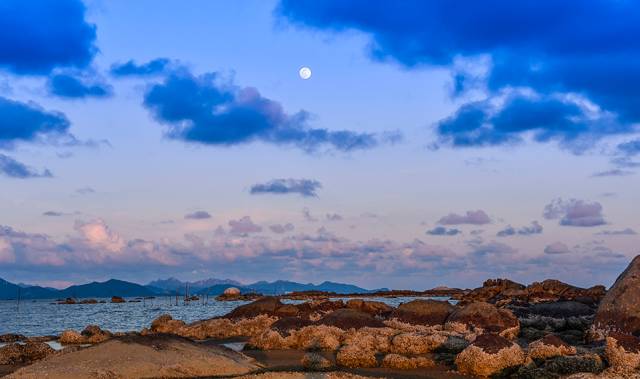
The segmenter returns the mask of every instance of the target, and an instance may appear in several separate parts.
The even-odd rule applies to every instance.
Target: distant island
[[[75,285],[62,289],[23,284],[15,284],[0,278],[0,300],[35,299],[78,298],[121,296],[126,297],[157,296],[169,296],[178,293],[183,294],[188,287],[189,294],[214,296],[222,294],[228,287],[236,287],[243,293],[258,293],[266,295],[281,295],[293,292],[313,291],[332,292],[337,294],[360,293],[369,293],[389,290],[385,288],[370,290],[353,285],[326,281],[317,285],[311,283],[307,284],[280,280],[272,282],[262,281],[246,285],[229,279],[209,279],[191,282],[186,282],[173,278],[155,280],[145,285],[115,279],[111,279],[103,282],[95,282],[79,285]]]

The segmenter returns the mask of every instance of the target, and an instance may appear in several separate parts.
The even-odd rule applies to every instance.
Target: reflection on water
[[[114,304],[109,302],[94,304],[51,304],[51,300],[38,300],[21,302],[18,308],[15,301],[0,301],[0,334],[17,333],[28,336],[59,335],[62,331],[70,329],[81,330],[86,326],[93,324],[114,332],[125,331],[138,331],[150,325],[153,320],[162,314],[170,314],[173,318],[182,320],[188,323],[226,314],[237,306],[249,303],[245,301],[228,301],[224,302],[210,301],[206,304],[195,302],[187,305],[171,303],[171,299],[164,297],[137,302]],[[370,298],[394,306],[416,299],[412,297],[398,297],[396,298]],[[299,303],[303,301],[285,301],[287,303]],[[448,298],[433,298],[445,301]],[[346,301],[351,298],[342,298]]]

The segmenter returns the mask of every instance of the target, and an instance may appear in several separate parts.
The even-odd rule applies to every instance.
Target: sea
[[[176,304],[175,298],[163,297],[157,297],[152,299],[129,299],[124,303],[110,303],[110,299],[100,299],[105,303],[89,304],[58,304],[51,300],[44,300],[0,301],[0,334],[15,333],[27,336],[40,336],[59,335],[62,331],[70,329],[80,331],[88,325],[97,325],[103,329],[115,332],[138,331],[145,327],[149,327],[152,321],[162,314],[169,314],[175,319],[183,320],[188,323],[223,315],[229,312],[238,306],[249,303],[245,301],[217,301],[213,300],[185,302],[180,301]],[[383,302],[395,307],[402,303],[417,299],[413,297],[386,297],[374,298],[368,297],[367,300],[374,300]],[[299,303],[303,301],[283,300],[284,303]],[[432,297],[436,300],[448,300],[454,302],[445,297]],[[353,298],[343,298],[346,301]]]

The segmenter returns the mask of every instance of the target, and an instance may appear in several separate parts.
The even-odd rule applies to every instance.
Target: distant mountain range
[[[288,281],[279,281],[271,282],[261,281],[247,285],[228,279],[209,279],[191,282],[184,282],[174,278],[153,281],[146,285],[142,285],[125,281],[113,279],[103,282],[96,282],[80,285],[74,285],[61,290],[46,287],[36,286],[21,283],[14,284],[0,278],[0,300],[31,299],[53,299],[70,297],[75,298],[105,298],[113,296],[131,297],[152,296],[172,296],[176,294],[184,295],[187,285],[190,294],[217,296],[230,287],[237,287],[244,293],[260,293],[266,295],[278,295],[291,292],[308,291],[319,291],[334,292],[340,294],[373,292],[387,289],[368,290],[354,285],[331,282],[326,281],[318,285],[310,283],[306,284]]]

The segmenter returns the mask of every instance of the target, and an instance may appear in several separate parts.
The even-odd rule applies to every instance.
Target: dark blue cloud
[[[86,82],[82,79],[75,76],[64,74],[56,74],[49,78],[48,85],[49,92],[54,95],[65,98],[108,97],[113,94],[113,89],[109,84],[98,82]]]
[[[597,0],[585,2],[560,2],[549,0],[526,2],[503,0],[476,1],[410,0],[390,3],[384,0],[324,1],[302,0],[281,0],[276,12],[294,24],[330,31],[359,30],[371,38],[371,55],[374,59],[394,61],[406,67],[425,66],[444,66],[452,69],[455,93],[462,93],[468,85],[468,77],[454,68],[454,60],[490,57],[490,62],[485,79],[489,99],[493,99],[506,89],[524,87],[540,95],[542,100],[531,102],[513,102],[504,110],[487,114],[483,104],[472,103],[463,106],[454,117],[440,124],[438,130],[446,140],[456,146],[483,146],[510,143],[520,140],[526,132],[533,131],[536,141],[558,140],[576,151],[576,144],[583,148],[593,141],[611,134],[633,132],[631,124],[640,122],[640,64],[640,2]],[[555,100],[553,94],[577,94],[595,104],[610,117],[609,123],[597,117],[586,117],[585,112],[569,102]]]
[[[640,139],[636,139],[636,140],[629,141],[618,145],[618,150],[626,155],[630,156],[634,156],[640,154]]]
[[[438,226],[434,228],[425,232],[429,235],[440,236],[454,236],[463,233],[458,229],[453,228],[449,229],[442,226]]]
[[[275,179],[265,183],[261,183],[251,186],[250,191],[251,194],[276,194],[280,195],[285,194],[298,194],[304,197],[318,197],[317,192],[322,186],[320,182],[316,180],[304,179],[290,179]]]
[[[34,141],[46,137],[72,137],[68,132],[70,124],[65,115],[59,112],[44,111],[41,107],[34,103],[23,103],[0,97],[0,148],[5,147],[9,147],[19,141]]]
[[[509,225],[504,229],[499,231],[496,235],[499,237],[505,237],[518,235],[523,236],[527,236],[537,234],[541,234],[543,231],[543,227],[537,221],[533,221],[530,226],[526,226],[519,228],[515,228]]]
[[[563,99],[530,97],[522,95],[514,95],[506,98],[504,103],[499,107],[495,107],[491,101],[480,101],[467,104],[458,109],[454,115],[439,122],[437,126],[437,131],[442,141],[461,147],[474,146],[489,146],[522,143],[524,133],[531,133],[534,140],[541,142],[558,141],[562,145],[575,151],[581,151],[591,146],[597,140],[607,135],[633,132],[633,126],[619,123],[612,120],[593,121],[578,104]]]
[[[153,85],[145,93],[144,104],[158,121],[168,126],[167,137],[207,145],[233,145],[255,141],[259,141],[281,145],[292,145],[309,152],[317,151],[322,148],[333,149],[345,152],[371,148],[378,145],[379,141],[373,134],[344,131],[332,131],[325,129],[315,129],[308,127],[309,114],[303,111],[292,115],[286,114],[279,103],[264,97],[254,88],[248,87],[242,88],[228,84],[222,84],[216,73],[195,76],[183,69],[168,75],[162,83]]]
[[[198,220],[209,219],[212,217],[208,212],[204,211],[195,211],[184,216],[185,219]]]
[[[95,25],[87,23],[85,19],[85,7],[81,0],[58,0],[54,1],[42,0],[27,1],[19,0],[3,0],[0,4],[0,59],[0,66],[19,74],[46,74],[56,67],[84,67],[88,65],[97,51],[95,46],[96,30]]]
[[[591,175],[591,177],[597,178],[608,177],[616,177],[633,175],[634,174],[632,171],[628,171],[619,169],[610,169],[612,170],[600,171],[602,172],[597,172]]]
[[[150,76],[163,73],[168,67],[170,63],[170,60],[166,58],[158,58],[142,64],[137,64],[135,61],[131,60],[121,64],[114,64],[111,66],[110,73],[115,76],[119,77],[134,76]]]
[[[34,169],[8,156],[0,154],[0,174],[4,175],[8,177],[22,179],[34,178],[53,177],[52,173],[47,169],[40,171]]]

